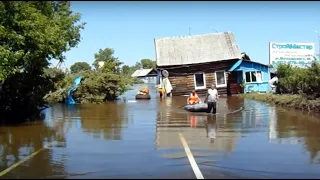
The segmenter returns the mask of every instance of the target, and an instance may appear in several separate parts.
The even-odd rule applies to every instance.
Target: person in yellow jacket
[[[164,98],[165,90],[164,88],[158,88],[159,93],[160,97],[160,99]]]

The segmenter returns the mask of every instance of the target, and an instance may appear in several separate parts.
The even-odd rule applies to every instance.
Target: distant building
[[[144,81],[146,83],[154,83],[156,82],[157,72],[155,69],[139,69],[141,70],[136,70],[131,76],[131,77],[135,77],[140,79]]]
[[[99,61],[98,64],[99,68],[103,67],[105,62],[103,61]]]

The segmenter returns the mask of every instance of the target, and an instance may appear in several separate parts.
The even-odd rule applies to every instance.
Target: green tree
[[[131,77],[132,67],[125,65],[120,68],[121,63],[113,54],[113,50],[110,48],[105,48],[104,50],[100,49],[98,53],[95,54],[95,60],[94,65],[98,68],[94,71],[89,70],[85,71],[81,71],[77,73],[69,74],[64,78],[65,86],[62,88],[65,90],[58,90],[54,92],[47,95],[46,100],[51,103],[62,102],[65,97],[66,99],[66,91],[71,88],[74,78],[80,75],[84,79],[79,87],[73,94],[75,101],[79,103],[102,103],[108,101],[112,101],[129,89],[128,85],[138,81]],[[104,66],[100,68],[98,64],[99,60],[105,62]]]
[[[44,75],[49,78],[51,79],[51,80],[54,84],[54,89],[51,89],[51,91],[53,91],[60,88],[64,85],[63,79],[66,77],[66,73],[61,70],[62,69],[56,68],[47,68],[45,69],[44,70]]]
[[[142,65],[141,62],[136,62],[134,66],[132,66],[133,71],[140,69],[142,69]]]
[[[124,73],[122,74],[126,76],[131,75],[132,71],[132,67],[131,67],[127,65],[123,65],[122,68],[121,72]]]
[[[118,60],[118,58],[113,55],[114,51],[110,48],[105,48],[104,50],[100,49],[98,53],[95,54],[95,60],[94,65],[98,70],[93,72],[88,72],[81,86],[75,95],[78,101],[83,103],[90,102],[100,103],[102,102],[115,100],[119,96],[124,93],[127,89],[127,85],[130,81],[130,79],[126,78],[120,74],[120,65],[123,63]],[[97,62],[102,61],[105,63],[103,67],[99,68]]]
[[[2,90],[0,96],[0,107],[1,121],[7,118],[19,120],[30,118],[39,113],[39,107],[44,106],[43,96],[54,88],[54,83],[50,76],[44,74],[44,69],[48,67],[51,59],[64,60],[64,53],[77,45],[80,41],[80,30],[83,29],[85,24],[80,22],[81,15],[77,13],[72,12],[69,1],[1,1],[0,6],[0,79],[3,83]]]
[[[84,71],[91,70],[91,69],[90,65],[86,62],[77,62],[73,64],[70,68],[71,73],[79,73],[77,72]]]
[[[148,59],[143,59],[139,62],[141,62],[142,68],[147,69],[156,68],[156,61],[155,61]]]
[[[104,70],[108,70],[111,72],[118,72],[119,70],[120,65],[124,64],[123,63],[119,61],[117,57],[114,57],[114,50],[111,48],[107,48],[103,49],[99,49],[99,52],[94,55],[95,60],[93,64],[93,65],[98,71],[99,67],[99,62],[104,62]]]

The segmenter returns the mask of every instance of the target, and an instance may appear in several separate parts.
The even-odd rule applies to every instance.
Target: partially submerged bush
[[[295,95],[285,94],[281,95],[269,94],[251,93],[249,94],[245,94],[244,97],[251,99],[252,99],[265,102],[274,104],[280,106],[286,107],[299,109],[304,110],[311,112],[320,112],[320,101],[316,100],[308,100],[300,95]]]
[[[81,103],[101,103],[114,100],[119,96],[129,89],[128,86],[132,83],[132,79],[127,78],[120,75],[121,74],[116,74],[108,72],[99,71],[95,71],[87,70],[89,71],[84,71],[74,74],[68,74],[63,81],[65,85],[64,87],[45,96],[45,100],[50,103],[58,103],[63,102],[67,97],[67,92],[73,85],[74,80],[77,76],[81,76],[83,79],[81,83],[78,87],[76,91],[73,92],[73,96],[76,102]]]
[[[129,82],[124,78],[117,74],[100,72],[94,71],[90,71],[87,77],[84,77],[84,79],[79,87],[79,89],[74,93],[74,97],[77,102],[82,103],[102,103],[102,102],[115,100],[118,96],[122,95],[124,92],[128,90],[127,85]]]

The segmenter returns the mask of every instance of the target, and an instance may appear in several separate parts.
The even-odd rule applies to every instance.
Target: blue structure
[[[244,93],[257,92],[270,92],[270,88],[269,84],[270,76],[269,67],[270,66],[259,63],[242,59],[238,61],[228,70],[231,73],[236,73],[237,81],[238,84],[241,84],[243,80],[245,82]]]
[[[67,93],[67,99],[65,101],[66,104],[76,104],[76,103],[73,98],[72,95],[72,94],[78,87],[81,82],[82,78],[81,76],[77,76],[79,77],[75,78],[74,82],[73,87],[68,90]]]

